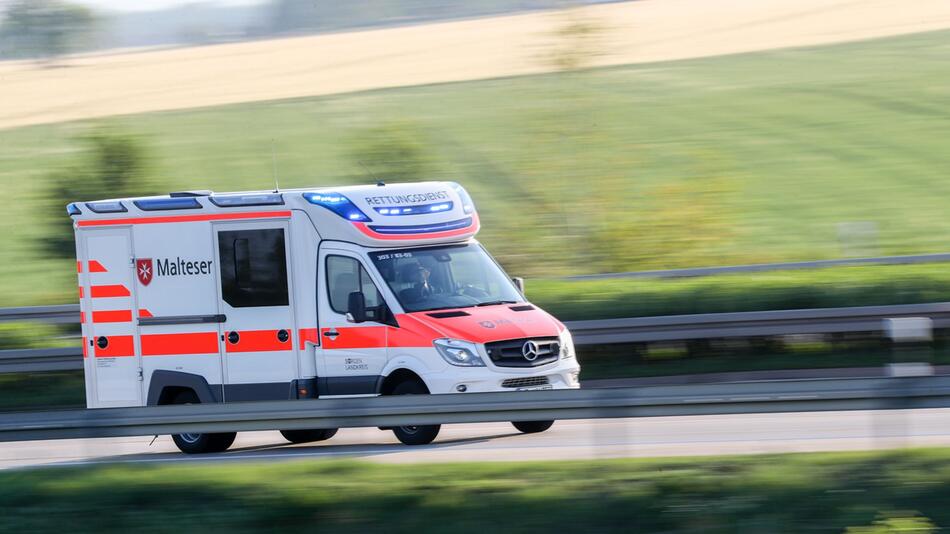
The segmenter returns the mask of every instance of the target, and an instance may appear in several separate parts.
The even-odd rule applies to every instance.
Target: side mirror
[[[349,293],[348,298],[348,306],[347,321],[355,323],[361,323],[367,320],[365,297],[362,292],[357,291]]]
[[[524,278],[518,277],[512,277],[512,281],[519,292],[523,295],[525,294],[525,287]]]

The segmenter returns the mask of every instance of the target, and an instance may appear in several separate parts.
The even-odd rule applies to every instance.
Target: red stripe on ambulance
[[[123,285],[100,285],[98,286],[91,286],[91,297],[94,298],[123,297],[127,297],[131,296],[130,290]],[[80,288],[80,296],[82,296],[82,288]]]
[[[92,311],[92,323],[107,323],[132,322],[132,310],[109,310],[107,311]]]
[[[319,344],[319,337],[317,328],[305,328],[303,329],[299,329],[299,345],[301,349],[302,349],[308,341],[315,344]]]
[[[334,340],[324,335],[323,347],[328,350],[337,349],[380,348],[385,348],[387,339],[386,330],[391,327],[383,326],[362,326],[360,327],[352,327],[324,328],[320,330],[324,334],[331,330],[335,330],[340,334]]]
[[[226,344],[226,352],[231,353],[256,352],[279,351],[292,350],[292,344],[289,334],[285,340],[281,342],[278,337],[280,330],[255,330],[253,331],[237,331],[239,338],[237,343],[231,343],[229,340]],[[227,338],[231,332],[226,333]],[[289,330],[282,330],[289,333]]]
[[[89,260],[89,273],[103,273],[108,272],[106,268],[99,262],[95,260]]]
[[[132,335],[117,336],[105,336],[107,343],[105,348],[98,347],[98,341],[102,336],[96,338],[95,356],[98,358],[113,357],[125,357],[134,356],[134,343]]]
[[[82,220],[78,221],[78,226],[97,226],[143,224],[197,222],[223,220],[234,220],[268,218],[287,218],[291,216],[291,211],[274,211],[272,212],[249,212],[225,214],[215,214],[168,216],[142,217],[116,219]]]
[[[197,333],[157,334],[143,334],[141,338],[142,356],[153,356],[195,354],[219,354],[218,332],[199,332]]]

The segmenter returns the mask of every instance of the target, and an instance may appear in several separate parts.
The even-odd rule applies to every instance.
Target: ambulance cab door
[[[219,278],[218,291],[219,313],[225,316],[221,328],[224,351],[224,398],[226,402],[289,399],[291,390],[291,382],[299,377],[294,334],[296,330],[290,272],[291,255],[288,224],[284,221],[256,221],[239,223],[217,223],[213,226]]]
[[[321,396],[334,395],[367,395],[376,394],[380,375],[387,361],[387,338],[388,326],[373,317],[362,323],[351,322],[347,317],[350,294],[360,291],[364,296],[366,308],[372,313],[383,304],[382,296],[364,264],[360,254],[340,248],[328,248],[324,246],[320,248],[318,286],[318,307],[320,346],[317,350],[318,370],[323,374],[318,377],[318,391]]]
[[[92,380],[87,380],[92,386],[90,407],[138,406],[143,404],[143,395],[141,353],[136,334],[137,307],[134,293],[134,271],[131,228],[119,228],[83,229],[83,247],[85,251],[85,261],[80,262],[79,268],[81,272],[83,308],[82,320],[87,327],[85,355],[92,360],[87,367],[93,374]]]

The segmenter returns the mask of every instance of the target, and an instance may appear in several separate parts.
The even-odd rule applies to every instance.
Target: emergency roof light
[[[359,222],[371,222],[371,219],[356,206],[346,197],[338,193],[327,193],[309,192],[302,195],[309,203],[323,207],[350,221]]]
[[[133,201],[136,207],[144,211],[174,210],[183,209],[198,209],[203,208],[196,198],[192,197],[174,197],[170,198],[154,198],[138,200]]]
[[[215,205],[219,207],[263,206],[268,205],[284,205],[282,194],[245,194],[243,195],[214,195],[209,197],[209,200]]]
[[[128,210],[122,202],[118,201],[101,201],[97,202],[88,202],[84,204],[94,213],[114,213],[127,212]]]
[[[473,213],[475,210],[474,202],[463,186],[457,183],[453,182],[450,185],[456,192],[459,196],[461,200],[464,213],[469,214]]]
[[[398,206],[382,207],[373,207],[376,211],[383,215],[396,216],[438,213],[451,210],[453,206],[453,202],[449,201],[448,202],[402,207]]]

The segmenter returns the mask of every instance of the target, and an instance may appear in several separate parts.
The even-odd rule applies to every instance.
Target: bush
[[[74,258],[75,249],[71,218],[64,214],[66,203],[125,197],[143,196],[151,194],[149,188],[147,151],[138,137],[106,130],[97,130],[78,138],[86,148],[78,163],[55,172],[48,178],[50,183],[46,197],[48,205],[44,212],[48,214],[49,235],[42,240],[46,252],[59,258]]]

